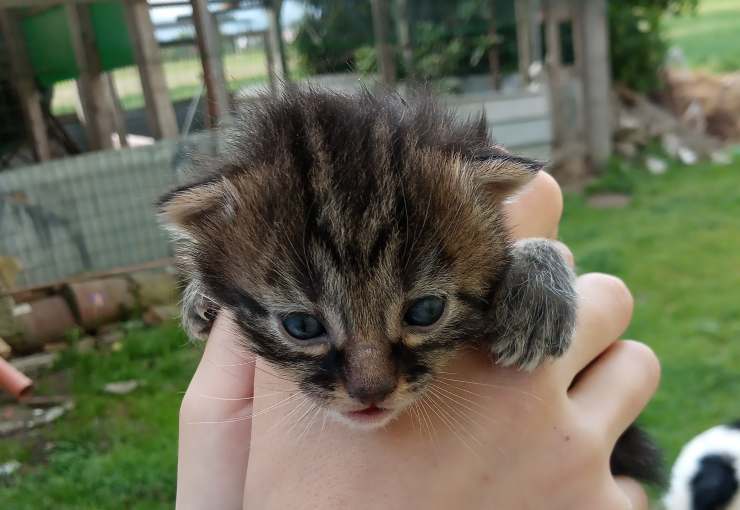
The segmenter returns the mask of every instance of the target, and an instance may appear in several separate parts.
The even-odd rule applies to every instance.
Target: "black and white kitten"
[[[427,97],[406,101],[395,95],[345,95],[313,89],[289,88],[278,97],[266,96],[244,108],[235,125],[226,133],[227,151],[203,165],[202,179],[166,194],[160,201],[160,216],[174,235],[178,262],[188,280],[183,307],[184,326],[192,336],[205,338],[219,309],[231,310],[248,348],[295,381],[305,395],[345,422],[365,429],[384,425],[418,399],[457,351],[469,345],[484,346],[498,364],[533,369],[549,357],[558,357],[568,348],[577,314],[573,272],[547,240],[513,241],[505,228],[502,204],[541,170],[541,163],[515,156],[490,141],[484,120],[462,123]],[[636,428],[624,435],[611,461],[616,474],[632,474],[644,480],[657,480],[655,451]]]

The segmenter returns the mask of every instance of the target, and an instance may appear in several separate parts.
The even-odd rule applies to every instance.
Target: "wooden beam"
[[[215,127],[219,122],[228,121],[229,105],[229,97],[221,55],[221,44],[219,31],[214,18],[208,10],[208,0],[191,0],[193,12],[193,20],[196,32],[196,39],[203,70],[203,78],[206,88],[208,112],[207,122],[210,127]]]
[[[118,93],[114,77],[112,72],[107,72],[104,76],[112,100],[114,124],[120,147],[128,147],[128,134],[126,122],[125,112]]]
[[[585,127],[589,158],[592,165],[598,169],[603,168],[607,163],[612,151],[611,112],[611,101],[610,97],[611,85],[610,58],[606,0],[578,0],[580,13],[578,26],[574,27],[574,32],[578,32],[579,36],[576,40],[582,46],[578,52],[583,61],[579,68],[583,83]]]
[[[263,46],[266,58],[266,62],[267,72],[270,88],[273,93],[277,92],[279,87],[277,81],[275,77],[276,76],[274,67],[275,67],[269,34],[268,30],[263,33]]]
[[[411,25],[409,15],[408,0],[396,0],[395,4],[396,10],[396,22],[397,34],[400,47],[403,64],[407,78],[413,80],[415,77],[415,71],[412,39],[411,32]]]
[[[500,68],[499,41],[499,37],[497,33],[496,18],[496,0],[489,0],[488,36],[491,42],[491,46],[488,51],[489,71],[492,87],[495,91],[500,89],[501,75]]]
[[[168,138],[174,138],[178,136],[178,129],[176,117],[166,81],[159,45],[155,37],[153,24],[150,17],[149,6],[146,0],[129,0],[124,3],[126,15],[126,21],[138,69],[145,101],[147,117],[152,136],[157,139]]]
[[[37,161],[45,161],[51,159],[51,154],[47,128],[43,113],[41,102],[41,95],[35,84],[33,70],[27,54],[25,45],[18,21],[14,13],[4,10],[0,10],[0,25],[4,34],[4,39],[11,68],[12,82],[18,95],[26,126]]]
[[[283,0],[268,0],[265,4],[265,8],[268,20],[268,36],[269,44],[267,48],[268,56],[268,65],[271,65],[271,82],[275,91],[281,83],[285,83],[288,79],[288,72],[281,26],[281,12]]]
[[[517,46],[518,65],[518,69],[523,83],[527,85],[530,81],[529,69],[533,61],[531,40],[533,36],[531,32],[532,28],[531,18],[534,14],[531,9],[530,0],[515,0],[515,11]]]
[[[12,8],[35,7],[49,7],[62,4],[85,3],[93,3],[101,0],[0,0],[0,8]]]
[[[112,137],[116,132],[114,107],[109,88],[102,69],[95,40],[95,36],[88,5],[72,3],[66,5],[68,21],[77,64],[79,73],[78,84],[78,89],[85,119],[89,148],[93,150],[110,149],[114,147]]]
[[[389,41],[388,36],[388,29],[390,22],[387,0],[371,0],[372,15],[375,44],[377,60],[380,74],[381,82],[387,86],[391,86],[395,85],[396,79],[396,74],[395,63],[392,46]]]
[[[571,67],[563,65],[560,25],[571,17],[570,0],[543,0],[546,47],[546,64],[553,139],[553,150],[552,167],[553,175],[564,185],[582,183],[587,169],[584,158],[583,128],[582,115],[583,103],[579,76],[574,74]]]

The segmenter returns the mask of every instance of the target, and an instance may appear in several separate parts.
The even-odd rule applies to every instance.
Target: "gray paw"
[[[545,239],[528,239],[515,243],[512,253],[512,264],[502,284],[493,313],[494,326],[490,349],[498,364],[517,367],[526,370],[533,370],[548,357],[557,357],[563,354],[568,347],[575,327],[577,298],[574,288],[575,278],[574,273],[554,244]]]
[[[206,340],[207,339],[219,310],[219,306],[204,296],[200,291],[200,287],[195,281],[191,281],[186,288],[183,294],[182,305],[182,324],[184,329],[189,336],[194,339]]]

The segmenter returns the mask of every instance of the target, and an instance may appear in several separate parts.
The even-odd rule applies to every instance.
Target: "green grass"
[[[15,458],[23,463],[23,469],[10,480],[0,481],[0,508],[17,510],[66,509],[170,509],[175,496],[177,417],[180,400],[194,369],[199,352],[189,344],[177,326],[171,325],[159,329],[132,332],[120,352],[67,355],[58,364],[62,374],[41,382],[40,393],[60,393],[59,386],[68,386],[76,401],[76,408],[52,425],[15,439],[0,439],[0,463]],[[100,390],[109,381],[139,379],[144,385],[127,396],[112,396]]]
[[[705,428],[739,417],[740,373],[740,160],[732,165],[721,167],[706,164],[693,167],[674,167],[666,175],[655,177],[633,170],[630,178],[634,189],[632,204],[624,209],[597,210],[589,208],[582,197],[572,196],[567,199],[561,235],[574,251],[580,271],[601,271],[616,274],[627,282],[635,296],[634,320],[626,336],[646,341],[662,359],[663,377],[660,390],[642,419],[656,436],[672,461],[683,443]]]
[[[720,72],[740,70],[740,3],[736,0],[700,0],[696,15],[686,15],[679,17],[667,18],[665,22],[670,42],[683,50],[689,64],[692,68],[698,68],[716,72]]]
[[[241,52],[224,55],[224,70],[228,88],[232,92],[249,85],[268,84],[267,65],[263,50],[249,50]],[[202,85],[202,67],[197,57],[163,62],[164,70],[171,98],[174,101],[190,99],[200,92]],[[141,108],[145,105],[137,67],[128,67],[113,71],[114,80],[123,108],[127,110]],[[77,100],[77,90],[74,80],[55,84],[52,110],[56,115],[74,113]],[[288,51],[289,64],[292,71],[291,76],[295,79],[304,77],[297,65],[297,57],[292,51]]]
[[[663,363],[663,385],[641,419],[673,460],[681,445],[701,430],[740,416],[740,281],[740,159],[730,166],[699,165],[692,167],[673,166],[667,175],[656,177],[635,169],[618,170],[616,163],[608,176],[590,190],[606,190],[615,188],[632,193],[633,203],[624,209],[591,209],[581,195],[567,196],[561,236],[573,248],[580,271],[602,271],[616,274],[626,281],[636,297],[634,320],[627,336],[645,341],[655,349]],[[60,362],[61,376],[48,379],[40,391],[58,392],[67,380],[78,407],[52,425],[20,438],[0,440],[0,462],[18,458],[25,467],[12,479],[0,482],[0,507],[17,510],[54,508],[69,509],[171,508],[175,492],[177,419],[179,402],[199,355],[175,325],[155,329],[134,331],[119,352],[67,356]],[[145,386],[124,397],[108,396],[99,390],[106,382],[129,379],[143,379]]]

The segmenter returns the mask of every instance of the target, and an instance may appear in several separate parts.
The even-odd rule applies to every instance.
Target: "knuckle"
[[[602,288],[612,299],[615,307],[624,313],[628,319],[631,318],[634,306],[634,299],[631,292],[623,280],[615,276],[602,273],[591,273],[581,277],[586,282]]]
[[[539,177],[541,186],[543,193],[543,198],[545,198],[550,208],[550,213],[555,217],[560,218],[563,210],[563,196],[561,188],[555,179],[548,173],[542,171]]]
[[[661,367],[659,359],[653,350],[645,344],[637,341],[627,340],[620,342],[620,347],[624,356],[628,359],[629,365],[633,367],[637,375],[640,379],[640,387],[649,387],[653,393],[657,388],[659,384],[661,376]]]

